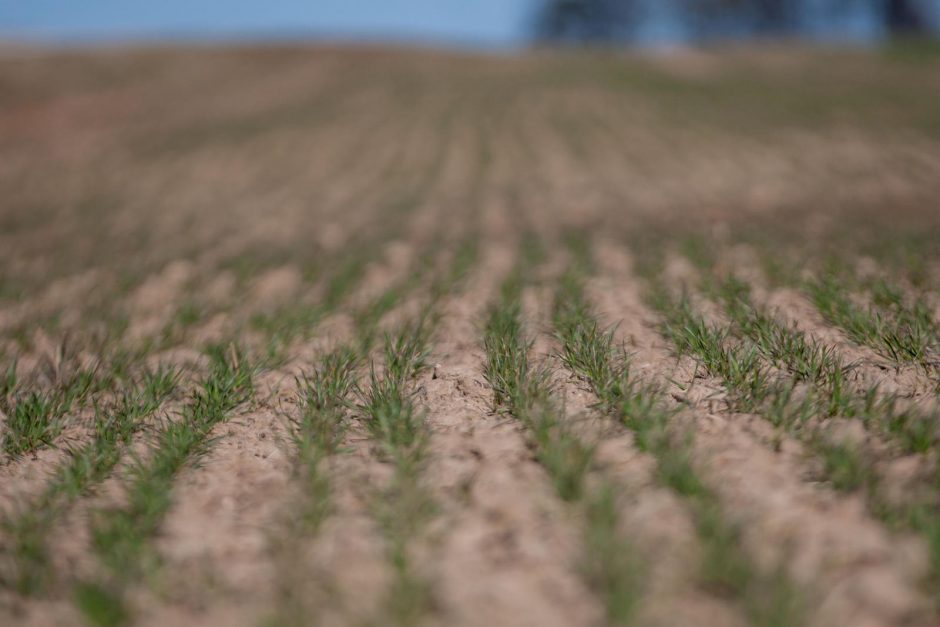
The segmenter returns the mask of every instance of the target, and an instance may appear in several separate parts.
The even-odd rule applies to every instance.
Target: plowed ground
[[[50,52],[8,49],[0,59],[0,500],[0,625],[29,625],[688,625],[926,626],[940,623],[940,70],[935,59],[817,51],[733,50],[650,57],[542,53],[508,57],[380,50],[285,47],[261,49],[170,49]]]

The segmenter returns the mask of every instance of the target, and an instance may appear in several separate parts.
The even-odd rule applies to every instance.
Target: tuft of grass
[[[369,418],[367,426],[373,439],[378,442],[387,458],[391,459],[401,472],[412,471],[412,467],[422,461],[426,440],[423,419],[418,413],[411,399],[399,382],[392,378],[377,375],[373,369],[371,373],[371,385],[363,408]]]
[[[344,406],[355,388],[355,371],[358,357],[352,349],[344,346],[326,354],[312,375],[303,375],[298,381],[301,392],[303,417],[298,429],[315,434],[323,433],[323,421],[318,415],[331,413]],[[317,437],[317,441],[323,441],[328,451],[332,452],[335,448],[331,443],[336,441],[338,436],[330,431],[330,436]]]
[[[385,361],[386,379],[390,379],[400,386],[415,376],[426,367],[429,353],[429,337],[434,321],[424,313],[419,319],[412,324],[393,336],[386,336],[384,351]]]
[[[370,371],[370,384],[368,392],[364,395],[361,409],[368,418],[367,426],[372,437],[382,448],[387,457],[393,460],[398,471],[403,475],[413,475],[423,458],[427,434],[423,418],[418,412],[408,389],[409,381],[425,368],[428,351],[429,329],[427,321],[423,318],[393,335],[386,335],[384,349],[384,371],[377,371],[374,362]]]
[[[0,447],[9,457],[16,457],[44,447],[52,446],[65,427],[65,416],[77,406],[81,406],[91,394],[103,388],[96,369],[77,368],[66,376],[56,370],[50,372],[55,384],[52,389],[25,391],[18,385],[15,361],[5,373],[0,391],[0,407],[7,417]]]
[[[937,349],[939,334],[929,308],[923,301],[917,300],[912,306],[908,306],[900,289],[884,280],[875,282],[871,287],[872,306],[862,307],[853,301],[845,281],[840,279],[833,271],[817,279],[808,281],[806,288],[817,308],[828,321],[844,330],[850,339],[859,344],[869,346],[885,357],[899,363],[910,362],[921,364],[926,368],[932,366],[931,357]]]
[[[88,624],[98,627],[118,627],[130,623],[131,615],[121,601],[109,590],[97,584],[91,583],[80,583],[76,588],[74,594],[75,603]]]
[[[725,305],[725,309],[742,334],[752,340],[764,358],[791,373],[797,381],[807,381],[819,384],[824,384],[843,375],[845,367],[836,355],[833,348],[825,346],[794,328],[782,325],[775,318],[753,304],[750,297],[750,286],[734,277],[728,277],[719,285],[719,293]]]
[[[770,377],[766,368],[762,365],[759,350],[752,344],[733,345],[728,340],[728,330],[708,325],[705,320],[694,312],[687,298],[673,299],[662,289],[653,292],[650,301],[663,317],[661,333],[672,341],[679,353],[694,355],[710,374],[721,377],[732,395],[732,410],[752,413],[760,408],[770,393]]]
[[[885,278],[873,282],[868,287],[873,307],[879,310],[886,319],[892,321],[892,325],[887,336],[883,339],[890,347],[892,354],[899,354],[919,363],[926,369],[935,369],[937,365],[935,359],[940,349],[940,327],[934,319],[931,308],[921,293],[908,298],[897,283]]]
[[[4,452],[10,456],[18,456],[45,446],[50,446],[64,428],[60,415],[61,404],[49,393],[34,391],[14,402],[12,410],[7,417],[2,445]]]
[[[511,302],[500,308],[493,310],[486,325],[484,340],[486,358],[484,376],[494,393],[494,405],[505,407],[508,412],[517,415],[522,415],[529,409],[536,399],[548,393],[548,373],[542,370],[531,371],[528,354],[531,343],[523,337],[521,317],[521,305],[517,302]]]
[[[295,473],[301,484],[303,499],[300,521],[306,532],[311,533],[316,531],[329,512],[330,482],[321,469],[324,460],[338,451],[345,429],[343,418],[355,388],[355,376],[357,357],[350,349],[343,347],[325,355],[312,375],[305,375],[298,381],[301,392],[301,414],[299,420],[291,425],[291,436],[296,448]]]

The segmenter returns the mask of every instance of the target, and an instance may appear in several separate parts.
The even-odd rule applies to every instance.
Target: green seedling
[[[172,489],[176,476],[192,459],[205,452],[210,444],[210,432],[214,426],[226,420],[230,411],[251,398],[254,369],[242,353],[233,346],[216,346],[209,346],[206,351],[210,361],[210,372],[190,397],[178,418],[167,422],[155,434],[149,459],[135,459],[129,470],[126,503],[123,507],[96,512],[92,522],[92,547],[108,574],[102,581],[81,583],[112,592],[108,597],[121,606],[108,611],[116,615],[124,615],[129,611],[123,604],[123,589],[129,584],[152,572],[158,564],[158,556],[151,542],[172,503]],[[88,607],[102,611],[97,603]]]
[[[763,602],[768,586],[779,599],[790,600],[796,595],[792,585],[784,577],[770,585],[769,578],[757,570],[741,547],[738,528],[726,519],[716,496],[700,478],[692,463],[690,434],[677,433],[669,425],[673,412],[666,408],[662,390],[631,377],[629,358],[624,351],[613,344],[613,331],[599,332],[597,321],[585,297],[577,273],[572,273],[562,284],[556,297],[555,328],[562,345],[562,359],[572,372],[588,384],[606,412],[616,417],[633,432],[638,448],[653,455],[657,461],[656,475],[660,483],[670,488],[689,505],[703,550],[699,576],[703,585],[714,593],[740,600],[755,624],[774,624],[780,617],[761,610],[767,605]],[[730,349],[725,346],[726,333],[707,325],[693,314],[686,300],[676,304],[664,293],[658,293],[654,299],[667,319],[662,329],[682,351],[693,353],[705,363],[707,368],[720,373],[736,386],[739,403],[753,406],[763,401],[768,393],[768,384],[754,349]],[[788,615],[786,624],[800,624],[799,615]]]
[[[15,401],[6,421],[2,445],[4,452],[9,456],[18,456],[45,446],[51,445],[53,441],[63,430],[64,424],[58,413],[61,406],[57,400],[47,393],[33,392]]]
[[[113,408],[96,408],[93,439],[87,444],[69,451],[69,455],[56,469],[42,493],[22,511],[4,520],[4,525],[11,539],[11,556],[14,567],[12,578],[14,587],[22,594],[31,595],[44,589],[51,578],[50,559],[48,553],[48,536],[53,525],[71,504],[105,479],[117,464],[130,440],[143,426],[142,419],[153,413],[176,388],[178,377],[175,371],[163,367],[145,373],[140,382],[133,390],[124,392],[118,399]]]
[[[630,542],[619,532],[619,518],[611,488],[606,485],[590,492],[585,479],[594,459],[594,448],[575,432],[553,400],[549,372],[544,368],[531,368],[528,355],[531,345],[524,333],[520,300],[525,268],[524,263],[504,282],[500,300],[490,311],[484,330],[483,342],[486,353],[484,375],[493,390],[495,406],[519,419],[531,432],[537,459],[547,472],[561,498],[583,509],[586,521],[583,572],[585,579],[604,599],[608,618],[612,624],[625,625],[632,621],[640,596],[643,569]],[[561,357],[584,378],[595,374],[606,381],[614,379],[606,364],[581,351],[569,346]],[[579,338],[579,346],[584,347],[592,339],[610,342],[610,334],[598,333],[596,326],[583,332],[576,330],[575,312],[566,310],[555,317],[565,319],[565,329]],[[578,256],[582,267],[588,267],[586,247]]]

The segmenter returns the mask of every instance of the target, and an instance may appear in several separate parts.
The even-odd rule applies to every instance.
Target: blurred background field
[[[930,0],[593,0],[441,2],[37,0],[0,3],[0,625],[417,625],[502,626],[929,627],[940,614],[940,3]]]

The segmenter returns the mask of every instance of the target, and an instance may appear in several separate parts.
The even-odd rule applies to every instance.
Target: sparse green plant
[[[291,424],[291,435],[297,452],[295,473],[301,481],[303,500],[301,519],[308,530],[315,530],[325,518],[329,510],[330,483],[323,473],[322,464],[327,457],[337,452],[345,429],[343,416],[355,387],[356,355],[349,348],[340,348],[325,355],[312,375],[305,375],[298,381],[301,392],[301,414],[299,420]]]
[[[618,528],[619,518],[611,486],[604,486],[588,491],[586,479],[594,458],[594,446],[578,435],[553,399],[549,371],[543,367],[531,367],[529,360],[531,341],[525,337],[520,299],[525,269],[523,264],[503,283],[500,300],[490,310],[484,330],[483,342],[486,353],[484,375],[493,390],[495,406],[508,412],[526,425],[532,436],[537,459],[546,470],[561,498],[582,508],[586,519],[583,570],[584,578],[604,598],[608,618],[612,624],[624,625],[632,622],[643,584],[641,575],[643,568],[632,545]],[[561,357],[585,377],[599,369],[605,381],[612,378],[602,363],[574,350],[566,350]],[[565,328],[574,333],[573,311],[558,312],[570,324]],[[580,250],[580,267],[588,268],[586,248]],[[579,334],[582,347],[587,340],[588,332]],[[611,335],[599,334],[609,341]]]
[[[365,353],[372,347],[376,339],[378,323],[385,314],[401,303],[406,294],[418,284],[422,273],[414,271],[402,280],[393,284],[380,293],[376,298],[358,310],[353,315],[357,338],[360,343],[360,350]]]
[[[915,293],[909,297],[896,282],[883,277],[870,283],[867,287],[872,303],[872,307],[878,309],[886,319],[892,321],[892,326],[884,340],[891,355],[899,355],[902,360],[916,361],[929,371],[936,371],[935,357],[940,348],[940,325],[935,321],[930,307],[922,293]]]
[[[186,300],[178,308],[175,315],[175,321],[180,327],[185,328],[189,327],[197,323],[203,318],[204,314],[203,308],[196,302],[192,300]]]
[[[875,478],[872,466],[864,457],[860,447],[846,443],[834,442],[823,435],[818,434],[814,436],[815,442],[813,447],[822,457],[825,476],[838,491],[850,492],[865,488],[872,489]]]
[[[50,394],[34,391],[15,402],[7,418],[3,440],[3,451],[10,456],[17,456],[52,444],[53,440],[60,434],[64,426],[58,411],[60,406]]]
[[[527,419],[536,444],[536,456],[541,465],[546,469],[554,484],[557,493],[563,500],[571,502],[578,501],[584,496],[585,478],[590,469],[594,454],[594,448],[575,433],[569,424],[563,420],[559,412],[546,398],[536,403],[528,410]]]
[[[372,346],[381,317],[418,283],[415,275],[389,287],[356,313],[356,340],[325,355],[312,374],[297,380],[301,391],[301,417],[290,426],[297,453],[294,468],[301,487],[300,502],[288,512],[288,527],[274,539],[284,571],[278,582],[280,605],[270,623],[278,625],[308,624],[312,610],[308,599],[300,595],[295,577],[303,576],[304,570],[296,561],[292,544],[315,531],[330,512],[331,481],[323,467],[328,457],[338,453],[346,426],[343,417],[354,394],[360,397],[359,409],[373,441],[380,447],[383,457],[396,466],[391,484],[373,501],[373,509],[387,543],[387,557],[395,575],[385,603],[386,618],[396,624],[411,625],[430,608],[430,585],[412,568],[409,546],[436,510],[432,500],[420,481],[428,436],[422,413],[414,402],[410,383],[426,366],[430,334],[436,322],[433,305],[462,279],[475,258],[475,249],[459,249],[448,271],[436,274],[429,290],[429,301],[420,314],[395,332],[385,334],[382,366],[370,365],[368,386],[364,391],[359,388],[355,375]],[[415,271],[422,275],[429,269],[426,263]]]
[[[212,428],[227,418],[230,411],[251,398],[254,368],[242,352],[234,346],[213,345],[205,349],[210,361],[209,373],[190,397],[177,419],[167,421],[155,434],[149,458],[134,460],[128,472],[127,503],[122,507],[97,512],[92,521],[92,546],[108,576],[99,581],[81,582],[80,586],[98,586],[98,600],[109,598],[116,604],[123,604],[123,587],[154,570],[158,562],[158,556],[150,543],[172,502],[171,492],[175,478],[187,463],[207,449]],[[110,613],[123,616],[128,612],[127,608],[114,608]]]
[[[620,518],[615,487],[606,484],[599,487],[586,498],[585,505],[586,530],[585,535],[585,548],[582,568],[586,579],[593,589],[598,591],[605,603],[608,620],[615,625],[626,625],[632,622],[636,614],[646,584],[643,578],[646,568],[634,546],[620,528]]]
[[[454,255],[448,271],[441,276],[436,277],[431,286],[431,299],[436,301],[461,282],[478,259],[479,253],[479,235],[474,233],[461,240]]]
[[[17,388],[17,360],[13,359],[8,364],[0,382],[0,407],[4,412],[8,412],[11,405],[11,398]]]
[[[708,372],[723,379],[732,395],[732,408],[737,411],[750,412],[757,410],[766,400],[770,391],[770,376],[761,362],[759,351],[753,344],[747,343],[735,345],[728,342],[728,331],[709,324],[694,312],[687,298],[675,300],[662,290],[656,290],[650,300],[663,316],[661,332],[671,340],[680,354],[690,354],[700,361]]]
[[[912,307],[906,307],[899,289],[884,282],[876,283],[873,287],[873,306],[864,307],[854,302],[844,282],[831,272],[806,283],[806,288],[817,307],[826,319],[844,330],[851,339],[860,344],[869,346],[884,356],[896,362],[913,362],[927,365],[929,356],[934,351],[937,340],[936,326],[926,305],[919,301]]]
[[[113,407],[96,407],[93,439],[85,445],[70,450],[67,458],[57,467],[42,493],[24,509],[7,517],[3,524],[11,539],[11,556],[15,569],[9,575],[15,588],[23,594],[32,594],[44,588],[51,575],[47,544],[47,538],[53,524],[70,504],[105,479],[117,464],[125,448],[143,425],[141,420],[155,411],[176,388],[178,377],[177,371],[161,367],[152,371],[145,371],[139,383],[132,390],[123,392],[116,400]]]
[[[131,621],[131,615],[125,606],[112,591],[98,584],[84,582],[77,585],[74,594],[76,604],[81,614],[89,624],[95,627],[118,627],[127,624]]]
[[[361,409],[367,418],[367,426],[373,440],[380,445],[383,455],[394,464],[395,472],[390,486],[382,499],[377,500],[375,514],[381,524],[387,543],[389,561],[396,575],[385,605],[390,620],[399,625],[413,624],[431,605],[429,584],[414,571],[408,547],[435,511],[433,501],[419,480],[424,463],[428,433],[423,417],[414,403],[408,384],[425,366],[430,330],[426,313],[395,334],[386,335],[384,349],[384,370],[378,370],[374,363],[370,371],[370,385],[362,400]]]
[[[880,394],[877,385],[858,391],[847,382],[846,373],[851,369],[842,363],[832,347],[827,347],[794,328],[785,326],[750,300],[748,285],[729,277],[721,285],[720,291],[728,313],[741,335],[754,343],[764,359],[787,371],[792,378],[791,384],[781,381],[774,383],[764,397],[764,414],[775,419],[788,414],[794,418],[778,425],[787,427],[804,423],[805,418],[815,413],[828,417],[858,418],[871,428],[894,440],[907,452],[927,452],[939,435],[935,416],[921,413],[910,407],[901,407],[896,396]],[[792,398],[794,385],[806,381],[810,386],[802,400]],[[713,372],[724,377],[726,384],[734,387],[738,382],[719,369]]]
[[[279,601],[275,612],[266,625],[299,625],[308,623],[309,601],[299,591],[297,577],[303,577],[302,560],[296,551],[296,545],[305,537],[316,533],[332,509],[331,497],[332,485],[325,465],[329,457],[339,452],[346,429],[345,415],[356,389],[356,372],[361,358],[351,347],[341,346],[323,355],[311,373],[303,375],[297,379],[299,394],[299,416],[289,422],[290,436],[296,452],[293,458],[293,474],[299,488],[298,497],[285,513],[285,524],[272,537],[272,547],[280,565],[275,583]]]
[[[833,348],[825,346],[792,327],[782,325],[770,315],[753,304],[750,297],[750,287],[745,283],[731,276],[720,283],[719,292],[728,313],[742,335],[752,340],[765,358],[779,367],[787,369],[797,381],[809,381],[815,383],[823,383],[832,378],[842,376],[845,367],[837,357]]]
[[[365,256],[357,255],[340,266],[336,273],[332,275],[327,283],[323,299],[324,308],[331,310],[336,308],[361,278],[365,270],[366,260]]]
[[[766,359],[785,369],[793,378],[793,382],[777,381],[769,392],[762,414],[778,426],[799,427],[814,415],[860,419],[867,428],[897,444],[904,453],[928,453],[939,439],[936,414],[922,412],[909,403],[902,405],[895,395],[881,394],[876,386],[855,390],[846,379],[846,368],[833,351],[795,329],[782,326],[774,317],[751,303],[748,286],[734,279],[727,279],[721,285],[720,291],[726,310],[742,335],[754,342]],[[794,431],[820,461],[823,476],[839,491],[864,493],[871,512],[886,522],[921,533],[932,544],[940,529],[940,512],[935,504],[916,500],[909,503],[886,503],[880,478],[870,454],[863,445],[836,441],[825,428]],[[823,313],[859,341],[873,346],[877,343],[895,359],[901,354],[888,347],[892,341],[887,335],[877,340],[878,334],[885,333],[885,319],[879,314],[861,309],[850,300],[843,287],[830,275],[824,280],[811,284],[814,296]],[[873,293],[875,306],[897,307],[902,297],[898,289],[877,283]],[[931,552],[931,582],[940,580],[940,551]],[[798,382],[810,384],[802,396],[794,394]],[[915,352],[907,352],[908,357],[916,358]]]
[[[426,367],[432,332],[437,323],[435,307],[438,301],[459,283],[476,257],[473,241],[455,254],[449,269],[432,277],[428,302],[417,315],[393,333],[385,333],[382,366],[371,364],[368,389],[362,393],[360,407],[371,437],[394,467],[391,483],[374,502],[374,512],[386,538],[388,560],[393,570],[394,578],[384,604],[385,621],[400,625],[414,625],[434,606],[431,584],[414,568],[410,546],[436,512],[436,505],[421,480],[430,436],[423,413],[415,404],[412,382]],[[358,351],[367,352],[375,335],[374,327],[382,315],[398,302],[404,290],[411,289],[429,270],[432,257],[429,253],[401,284],[400,290],[393,286],[357,318]]]
[[[755,567],[741,546],[739,528],[726,519],[716,496],[700,478],[692,463],[690,433],[677,431],[669,425],[673,412],[666,407],[662,392],[654,385],[631,377],[628,354],[614,345],[612,331],[598,332],[598,323],[580,287],[578,274],[571,274],[563,283],[556,298],[555,328],[562,345],[562,359],[573,373],[587,383],[605,411],[616,417],[633,432],[638,447],[657,458],[657,480],[680,495],[690,508],[703,549],[700,571],[702,583],[713,592],[739,599],[758,624],[768,624],[771,617],[749,611],[759,606],[758,598],[765,595],[769,579]],[[745,352],[726,348],[724,334],[693,315],[687,300],[674,305],[664,292],[655,297],[667,320],[662,329],[683,350],[692,352],[706,363],[706,367],[722,373],[735,385],[740,394],[739,401],[751,406],[765,399],[767,384],[753,350]],[[775,581],[774,592],[781,598],[793,598],[798,593],[787,579]],[[799,624],[799,617],[792,616],[787,624]]]
[[[716,257],[714,243],[707,238],[697,234],[688,235],[681,239],[679,245],[681,253],[700,270],[708,271],[716,265]]]
[[[521,305],[518,299],[519,289],[516,277],[512,277],[504,284],[501,306],[492,308],[487,321],[483,339],[486,358],[484,376],[493,390],[495,406],[505,407],[510,413],[525,412],[535,399],[548,393],[548,373],[543,370],[530,370],[528,354],[531,344],[523,335]]]
[[[312,333],[326,312],[322,307],[300,303],[296,303],[271,312],[254,314],[250,321],[252,327],[262,332],[267,339],[266,356],[270,364],[278,364],[282,359],[285,351],[291,342],[298,337],[305,337]]]
[[[39,369],[50,383],[47,387],[28,390],[18,381],[15,362],[9,366],[0,385],[0,406],[7,418],[0,448],[12,458],[45,447],[52,446],[65,427],[67,414],[84,407],[93,395],[106,389],[111,385],[113,377],[100,375],[99,365],[91,368],[76,364],[70,359],[63,358],[61,363],[53,364],[51,359],[40,363]],[[64,343],[60,350],[64,355],[67,351]]]

